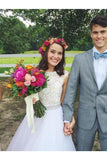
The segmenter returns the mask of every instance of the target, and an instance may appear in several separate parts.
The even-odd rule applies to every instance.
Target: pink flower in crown
[[[48,40],[45,40],[44,45],[47,46],[50,44]]]
[[[22,93],[23,95],[27,92],[27,88],[28,87],[24,86],[21,91],[21,95]]]
[[[39,49],[39,51],[43,56],[43,50],[41,46]]]
[[[56,43],[60,43],[60,39],[58,37],[56,40]]]
[[[64,47],[66,49],[69,47],[65,44]]]
[[[63,42],[65,42],[63,37],[61,40]]]
[[[14,73],[14,77],[16,81],[24,81],[25,73],[26,75],[26,70],[21,67],[19,67]]]
[[[29,81],[25,81],[24,84],[26,86],[30,86],[31,82]]]
[[[54,41],[54,40],[52,37],[49,41],[51,45]]]
[[[31,79],[32,82],[35,82],[36,81],[36,77],[34,76],[32,76]]]

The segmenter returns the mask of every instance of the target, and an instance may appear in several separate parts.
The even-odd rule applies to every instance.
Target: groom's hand
[[[75,124],[75,118],[73,117],[71,122],[65,122],[64,125],[64,129],[63,130],[65,135],[69,135],[73,133],[73,129]]]
[[[70,127],[70,122],[66,122],[65,124],[64,122],[64,129],[63,130],[65,135],[70,135],[72,131],[72,129]]]

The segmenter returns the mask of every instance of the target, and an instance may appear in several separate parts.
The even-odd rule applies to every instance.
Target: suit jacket
[[[76,56],[75,57],[71,70],[68,82],[65,96],[63,105],[64,119],[64,120],[71,121],[74,109],[74,104],[76,96],[78,85],[79,83],[80,85],[80,93],[79,102],[78,119],[78,123],[77,121],[78,126],[84,129],[91,129],[95,121],[97,115],[100,126],[100,127],[103,132],[103,133],[107,133],[107,76],[106,78],[100,90],[99,90],[97,85],[96,78],[94,70],[93,61],[93,51],[92,49],[85,52]]]

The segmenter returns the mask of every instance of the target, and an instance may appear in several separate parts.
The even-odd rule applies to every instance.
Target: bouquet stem
[[[41,118],[43,116],[44,116],[46,108],[40,101],[37,101],[34,105],[33,103],[34,112],[36,113],[34,113],[36,117]]]

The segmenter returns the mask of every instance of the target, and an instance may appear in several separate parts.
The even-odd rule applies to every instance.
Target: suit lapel
[[[89,67],[90,71],[95,82],[97,87],[98,88],[97,84],[96,79],[94,68],[93,57],[93,49],[92,49],[88,51],[87,50],[87,54],[86,58],[87,56],[87,60]]]

